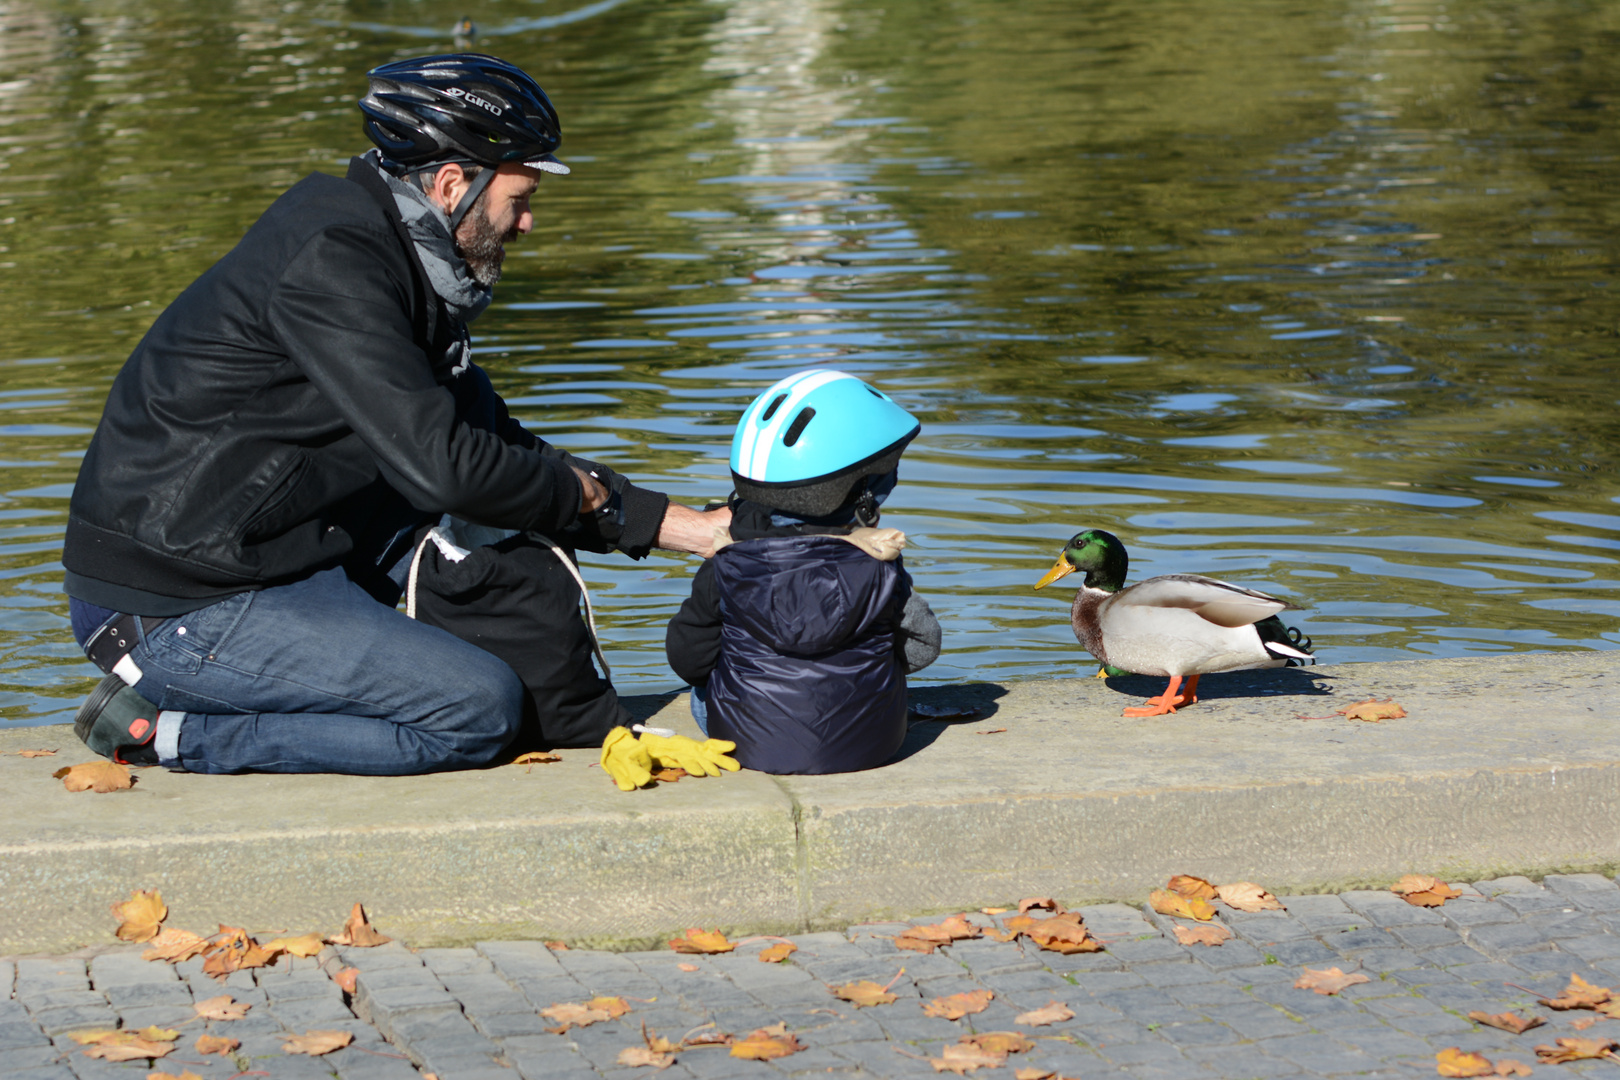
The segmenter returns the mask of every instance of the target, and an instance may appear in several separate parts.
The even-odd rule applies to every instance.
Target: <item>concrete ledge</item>
[[[978,705],[975,721],[915,724],[900,761],[877,771],[840,776],[776,778],[750,772],[620,794],[592,763],[595,751],[564,751],[561,764],[411,778],[196,776],[144,770],[135,791],[113,795],[68,794],[49,773],[89,757],[66,726],[0,731],[0,954],[59,952],[112,940],[108,905],[135,888],[161,888],[177,925],[336,930],[349,905],[362,899],[384,930],[415,945],[457,944],[484,938],[560,938],[587,945],[639,946],[696,923],[742,932],[799,931],[1053,893],[1067,902],[1138,901],[1173,873],[1260,881],[1279,894],[1381,886],[1413,870],[1458,879],[1620,868],[1620,651],[1339,666],[1206,677],[1200,704],[1168,718],[1124,719],[1119,710],[1161,688],[1153,679],[1079,679],[919,688],[914,703]],[[1367,697],[1395,696],[1409,717],[1377,724],[1318,716]],[[694,734],[684,697],[636,699],[637,711]],[[60,746],[57,758],[20,759],[16,749]]]

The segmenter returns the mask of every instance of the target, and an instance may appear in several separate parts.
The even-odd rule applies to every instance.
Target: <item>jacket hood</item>
[[[766,537],[733,543],[714,557],[724,618],[784,655],[810,657],[836,650],[866,634],[888,608],[896,586],[895,563],[878,560],[840,536],[809,536]]]

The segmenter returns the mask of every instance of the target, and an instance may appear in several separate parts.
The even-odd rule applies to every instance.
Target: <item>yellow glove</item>
[[[603,742],[600,762],[602,767],[614,781],[620,790],[628,792],[646,784],[651,780],[652,761],[648,748],[623,726],[612,729]]]
[[[688,737],[677,735],[667,737],[644,732],[639,741],[659,767],[679,767],[694,776],[718,776],[720,770],[735,771],[740,770],[740,764],[728,754],[735,749],[735,742],[711,738],[701,743]]]

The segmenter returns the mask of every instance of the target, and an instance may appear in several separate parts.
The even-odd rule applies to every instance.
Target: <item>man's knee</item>
[[[459,665],[456,700],[448,706],[456,715],[450,726],[455,730],[459,753],[468,764],[478,765],[490,763],[517,737],[522,721],[523,703],[526,691],[521,681],[507,664],[479,649],[478,661]]]

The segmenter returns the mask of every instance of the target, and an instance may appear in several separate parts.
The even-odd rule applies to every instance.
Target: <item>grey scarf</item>
[[[470,275],[465,262],[456,250],[447,214],[434,204],[420,188],[397,177],[382,167],[379,150],[372,149],[363,156],[387,182],[433,289],[445,304],[459,334],[459,356],[455,345],[445,359],[452,361],[451,375],[460,375],[471,362],[472,352],[467,324],[476,319],[493,299],[492,289],[476,282]]]

